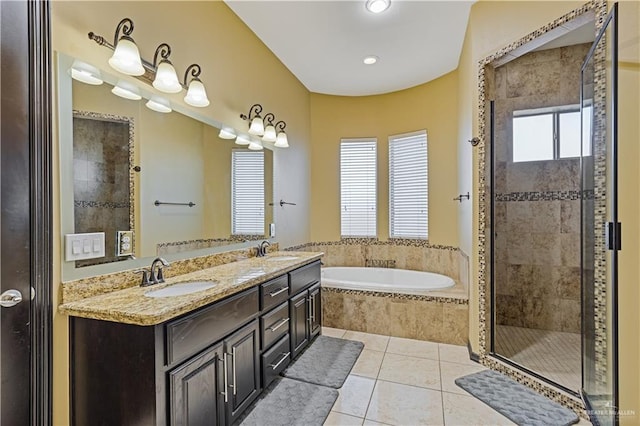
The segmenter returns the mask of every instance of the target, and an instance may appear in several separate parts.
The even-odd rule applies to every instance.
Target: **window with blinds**
[[[264,187],[264,155],[263,151],[232,150],[232,234],[237,235],[263,235],[265,231],[265,225],[264,216],[265,212]]]
[[[426,130],[413,133],[391,136],[389,138],[389,192],[390,238],[405,238],[428,239],[428,170],[427,139]]]
[[[341,202],[341,236],[346,237],[376,237],[376,149],[377,139],[342,139],[340,147],[340,180]]]

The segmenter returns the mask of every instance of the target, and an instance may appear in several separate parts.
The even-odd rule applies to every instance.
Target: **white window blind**
[[[428,239],[428,162],[427,139],[426,130],[413,133],[393,136],[389,136],[389,161],[390,237],[395,238],[413,238]]]
[[[254,234],[263,235],[265,231],[264,216],[264,155],[262,151],[232,150],[232,234],[237,235],[249,235]]]
[[[342,139],[340,149],[340,179],[341,201],[341,236],[346,237],[376,237],[376,139]]]

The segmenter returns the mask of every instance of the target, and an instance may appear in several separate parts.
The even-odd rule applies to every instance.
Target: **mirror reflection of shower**
[[[493,352],[498,355],[575,393],[581,388],[581,266],[580,248],[581,157],[590,155],[590,140],[581,139],[581,127],[590,128],[590,124],[581,119],[580,98],[580,71],[595,34],[595,23],[589,22],[570,33],[493,69],[488,75],[492,102],[492,139],[493,253]]]

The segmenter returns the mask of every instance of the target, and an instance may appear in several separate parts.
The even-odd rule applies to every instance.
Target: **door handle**
[[[12,307],[23,301],[22,295],[20,291],[13,289],[11,289],[6,291],[0,295],[0,306],[5,308]]]
[[[224,402],[227,403],[228,401],[228,383],[227,362],[227,354],[223,352],[222,357],[223,369],[224,387],[224,391],[220,392],[224,397]]]
[[[233,387],[233,395],[235,396],[237,393],[237,388],[236,367],[236,349],[235,345],[232,349],[232,363]]]

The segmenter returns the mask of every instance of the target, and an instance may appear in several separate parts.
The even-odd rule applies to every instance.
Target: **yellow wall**
[[[283,246],[299,244],[309,240],[309,146],[310,136],[309,92],[223,2],[151,2],[139,1],[117,2],[106,1],[92,2],[51,2],[52,14],[52,49],[82,59],[104,69],[108,69],[107,61],[112,52],[88,39],[87,32],[92,31],[111,40],[117,23],[124,17],[130,17],[135,25],[133,36],[144,58],[150,60],[158,44],[166,42],[172,46],[171,60],[180,75],[190,63],[198,62],[202,68],[202,78],[212,105],[197,112],[217,121],[239,129],[246,128],[246,123],[238,117],[241,112],[247,113],[252,103],[261,103],[266,109],[287,122],[287,132],[291,148],[276,152],[274,156],[274,198],[289,200],[298,203],[295,209],[279,209],[275,212],[278,223],[278,239]],[[54,311],[54,372],[53,383],[54,425],[69,425],[68,400],[69,367],[68,340],[68,319]],[[54,195],[54,258],[59,259],[62,246],[59,230],[59,194],[56,189]],[[58,260],[54,265],[53,304],[57,306],[59,301],[61,265]],[[57,156],[54,156],[54,189],[59,185]],[[171,102],[183,105],[183,95],[169,95]],[[54,152],[58,151],[57,124],[54,124]]]
[[[620,212],[623,223],[623,250],[620,255],[620,294],[619,305],[620,335],[620,388],[621,410],[635,410],[635,416],[621,416],[621,423],[631,425],[640,423],[640,351],[639,342],[640,318],[637,307],[640,302],[638,287],[640,249],[638,244],[640,240],[638,191],[640,180],[637,166],[639,158],[638,142],[640,135],[637,118],[640,114],[638,107],[638,64],[637,59],[620,68],[621,96],[619,101],[620,121]],[[459,68],[459,107],[458,111],[460,142],[458,170],[460,186],[473,185],[472,194],[478,194],[478,150],[469,146],[465,141],[478,134],[478,61],[559,17],[581,6],[584,2],[566,1],[540,2],[500,1],[480,1],[472,7]],[[479,321],[478,288],[478,198],[473,200],[472,210],[460,205],[459,226],[461,249],[471,255],[470,291],[470,342],[474,351],[479,351],[478,325]],[[621,46],[626,46],[628,50],[638,53],[639,23],[638,2],[624,1],[621,6]]]
[[[428,139],[429,195],[429,241],[434,244],[458,245],[456,203],[452,199],[458,195],[456,168],[457,156],[457,73],[453,72],[431,82],[409,89],[389,94],[363,97],[347,97],[311,94],[311,156],[312,160],[311,169],[311,241],[340,240],[339,146],[341,138],[376,137],[378,141],[377,149],[378,167],[378,198],[377,203],[378,237],[385,240],[389,234],[388,197],[388,136],[426,129]]]

